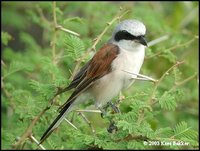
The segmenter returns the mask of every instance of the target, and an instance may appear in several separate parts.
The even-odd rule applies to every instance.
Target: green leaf
[[[117,127],[120,128],[122,128],[123,131],[128,130],[129,130],[130,133],[132,131],[131,128],[132,127],[131,124],[126,121],[118,121],[117,123]]]
[[[73,17],[65,19],[63,23],[66,24],[71,21],[81,23],[83,23],[83,19],[79,17]]]
[[[199,134],[195,131],[190,129],[192,128],[190,127],[188,127],[186,122],[183,121],[179,123],[179,125],[178,123],[174,129],[174,135],[172,137],[177,138],[181,138],[184,137],[182,138],[194,139],[192,140],[197,139],[198,135]]]
[[[7,25],[20,31],[21,30],[25,30],[23,29],[27,28],[30,23],[30,22],[27,21],[26,16],[23,15],[23,13],[18,13],[20,12],[16,11],[17,10],[12,8],[14,7],[9,7],[7,3],[6,6],[7,4],[7,9],[4,9],[2,12],[2,20],[1,20],[4,25],[7,26]],[[12,15],[12,20],[11,18]]]
[[[166,91],[159,100],[159,102],[161,106],[161,108],[163,108],[169,110],[175,110],[175,109],[177,106],[177,104],[175,100],[175,96],[170,91]]]
[[[32,69],[32,67],[28,65],[21,62],[15,61],[14,61],[10,63],[9,68],[4,74],[4,78],[5,78],[11,75],[11,74],[15,74],[13,73],[18,72],[22,70],[27,71],[31,71]]]
[[[44,97],[48,100],[52,98],[54,96],[55,92],[55,86],[51,84],[43,84],[37,81],[33,80],[32,79],[29,83],[32,88],[38,92]]]
[[[167,128],[161,128],[156,130],[155,133],[156,136],[159,137],[167,138],[172,136],[174,134],[173,130],[169,127],[165,127]]]
[[[1,39],[3,44],[6,45],[8,44],[8,40],[9,42],[12,38],[12,37],[9,33],[5,32],[1,32]]]
[[[181,80],[181,76],[182,74],[179,68],[174,68],[173,72],[174,76],[175,81],[174,79],[175,82],[179,82]]]
[[[177,57],[169,50],[168,49],[164,50],[164,53],[159,56],[161,56],[167,59],[172,63],[175,63],[177,59]]]
[[[53,149],[58,149],[58,147],[56,143],[57,142],[55,142],[50,139],[47,140],[52,150]]]
[[[102,146],[104,150],[122,150],[126,148],[127,146],[127,142],[126,141],[118,142],[119,143],[108,141],[110,142],[108,142],[103,146]]]
[[[176,106],[177,108],[177,103],[175,103],[181,100],[182,100],[183,94],[184,96],[183,90],[179,89],[175,89],[175,90],[172,89],[168,91],[165,91],[163,95],[160,97],[159,102],[161,106],[161,108],[163,108],[169,110],[175,110]]]
[[[85,49],[83,41],[79,38],[75,36],[71,35],[67,35],[65,39],[65,43],[68,55],[74,59],[75,60],[79,58],[82,54],[83,50]]]
[[[63,13],[59,7],[56,7],[56,11],[57,15],[63,15]]]
[[[11,131],[10,130],[6,130],[3,128],[1,128],[2,136],[1,138],[2,142],[3,146],[2,144],[2,149],[6,149],[10,148],[10,142],[14,142],[15,140],[15,135],[11,133]]]
[[[26,45],[27,49],[31,49],[32,51],[36,51],[35,52],[40,50],[40,46],[38,45],[36,41],[33,37],[33,36],[28,33],[24,32],[20,32],[20,33],[19,37],[20,35],[20,40]]]
[[[145,147],[143,143],[144,142],[141,142],[133,140],[134,141],[129,141],[127,145],[127,149],[135,149],[133,150],[140,149],[144,149]]]

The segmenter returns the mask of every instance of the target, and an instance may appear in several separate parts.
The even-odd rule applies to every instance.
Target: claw
[[[107,130],[109,133],[113,133],[117,131],[118,129],[114,122],[111,122],[108,128],[107,129]]]
[[[99,109],[101,112],[101,117],[103,118],[107,115],[106,111],[102,108],[99,108]]]
[[[120,113],[120,109],[114,104],[112,102],[108,102],[108,103],[112,108],[115,113]]]

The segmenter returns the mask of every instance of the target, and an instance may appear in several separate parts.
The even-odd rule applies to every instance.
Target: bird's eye
[[[132,40],[136,39],[136,37],[132,35],[128,32],[124,30],[117,32],[115,36],[115,40],[117,41],[124,40]]]
[[[145,35],[140,35],[142,36],[137,36],[136,39],[145,38]]]

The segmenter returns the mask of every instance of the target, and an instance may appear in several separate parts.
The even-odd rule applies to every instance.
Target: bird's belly
[[[90,89],[90,92],[93,97],[94,97],[96,104],[97,109],[99,107],[100,107],[105,104],[109,101],[110,101],[116,96],[117,96],[122,89],[123,87],[123,83],[122,78],[121,80],[119,76],[116,72],[112,72],[110,73],[96,81]]]
[[[97,109],[99,107],[100,107],[110,101],[119,94],[120,91],[124,89],[129,87],[134,81],[131,77],[131,75],[126,73],[127,72],[123,72],[120,70],[116,70],[103,77],[96,81],[90,89],[89,91],[90,93],[93,97],[95,100]]]

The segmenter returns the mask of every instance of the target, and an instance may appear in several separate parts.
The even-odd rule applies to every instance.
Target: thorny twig
[[[96,134],[95,135],[96,132],[91,122],[92,121],[89,121],[87,117],[81,112],[78,112],[78,116],[79,114],[89,126],[92,130],[93,135],[95,136]]]
[[[161,82],[169,73],[170,72],[175,68],[184,63],[184,61],[180,61],[182,62],[177,62],[164,73],[161,77],[156,83],[152,92],[152,94],[149,100],[148,99],[148,104],[151,104],[151,101],[154,100],[156,91]]]
[[[175,68],[184,63],[184,61],[180,61],[182,62],[178,62],[171,67],[162,75],[160,79],[156,82],[151,95],[148,101],[146,102],[151,106],[158,102],[159,101],[155,99],[155,94],[157,89],[161,82],[169,73],[170,72]],[[168,91],[172,91],[178,87],[197,77],[197,73],[195,73],[195,74],[191,76],[180,82],[175,83],[175,85]],[[140,112],[137,123],[139,125],[142,121],[144,118],[144,114],[145,110],[143,109],[141,109]]]
[[[77,130],[78,128],[68,120],[65,118],[63,119],[70,125]]]
[[[72,34],[76,36],[80,36],[81,35],[77,33],[68,29],[67,29],[60,25],[58,25],[57,24],[56,29],[59,29],[65,32]]]
[[[42,9],[41,9],[37,4],[36,9],[40,16],[41,20],[42,21],[48,25],[50,25],[50,27],[52,23],[47,19],[43,13]]]
[[[96,113],[101,113],[101,111],[99,110],[83,110],[79,109],[74,111],[79,112],[83,112]]]
[[[153,142],[152,141],[156,142],[154,141],[163,141],[163,138],[157,137],[153,139],[149,138],[145,136],[140,135],[136,135],[128,134],[127,136],[121,139],[113,140],[114,142],[129,141],[134,140],[147,141],[147,142],[149,141]],[[180,141],[185,142],[185,141],[178,139],[173,138],[173,136],[169,138],[166,138],[171,141]]]
[[[133,75],[132,78],[132,79],[141,80],[151,81],[155,83],[158,81],[150,77],[137,73],[127,71],[123,70],[121,71],[123,71],[132,75]]]
[[[195,36],[195,37],[188,41],[184,43],[178,44],[167,49],[164,50],[166,51],[159,51],[159,52],[147,57],[145,57],[145,60],[155,57],[161,55],[161,54],[166,52],[167,51],[172,51],[177,49],[178,48],[186,46],[190,44],[196,40],[197,38],[198,40],[198,36]]]
[[[52,60],[54,65],[56,65],[56,47],[57,33],[56,26],[57,26],[56,11],[56,3],[54,0],[53,5],[53,21],[54,29],[53,36],[51,44],[52,50],[52,59],[54,60]],[[52,72],[52,79],[55,80],[55,76]]]
[[[174,85],[169,91],[170,92],[174,91],[174,90],[183,85],[189,81],[197,77],[197,73],[196,73],[191,76],[187,78],[182,81],[178,82],[175,82]],[[151,106],[157,103],[159,101],[154,99],[152,99],[154,100],[150,102],[150,104]]]
[[[166,36],[162,36],[156,39],[149,42],[148,42],[147,46],[148,44],[148,47],[150,47],[156,44],[166,40],[169,39],[169,35],[164,35]]]
[[[30,137],[32,133],[32,130],[34,126],[36,123],[40,118],[49,108],[47,107],[38,114],[40,115],[35,116],[31,123],[28,127],[24,133],[16,143],[12,145],[13,150],[14,149],[17,149],[20,144],[23,144],[27,137],[28,139],[29,135]]]
[[[28,137],[37,144],[42,150],[46,150],[43,145],[39,143],[37,139],[32,135]]]

